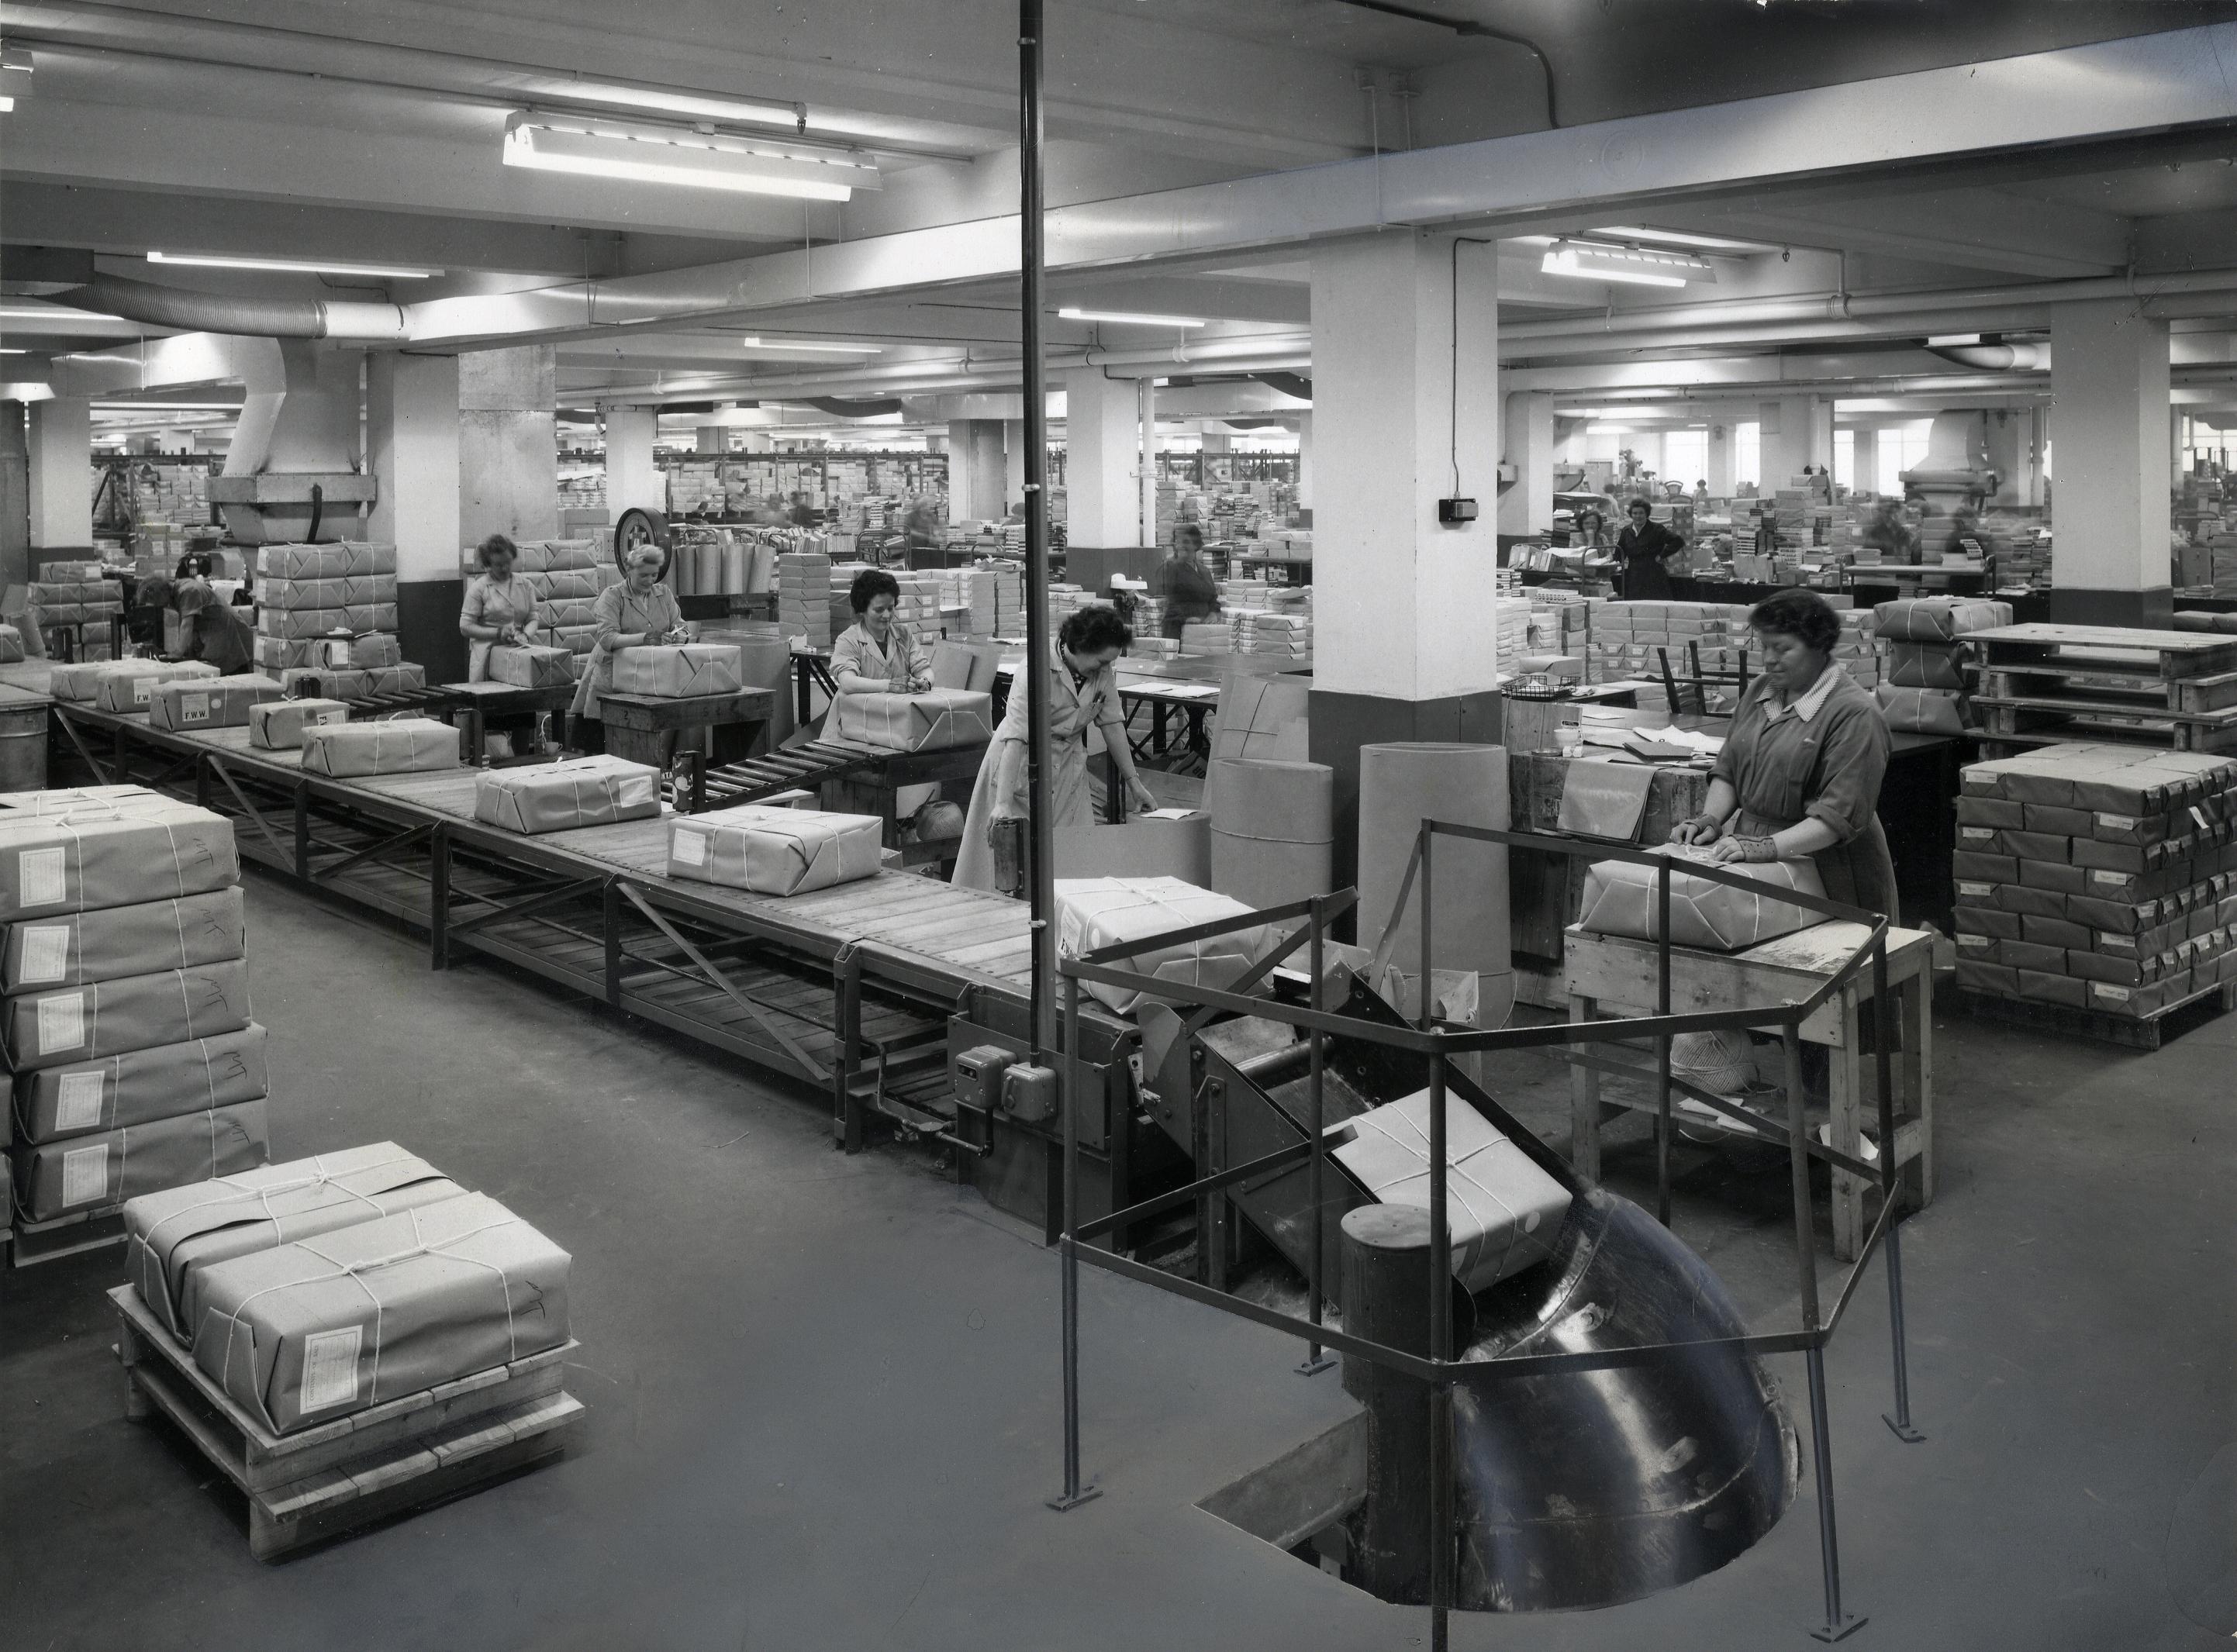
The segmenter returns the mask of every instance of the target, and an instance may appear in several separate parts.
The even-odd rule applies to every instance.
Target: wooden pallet
[[[1966,640],[1976,651],[1979,691],[1974,697],[1991,757],[2009,755],[2029,747],[2079,740],[2113,740],[2203,754],[2237,750],[2237,636],[2086,626],[2020,625],[1970,634]]]
[[[119,1314],[118,1355],[127,1372],[127,1416],[138,1419],[162,1412],[247,1498],[251,1555],[267,1561],[364,1528],[399,1513],[452,1498],[554,1456],[564,1448],[586,1408],[560,1389],[564,1360],[577,1345],[574,1342],[288,1435],[274,1436],[208,1379],[185,1349],[161,1326],[129,1285],[108,1293]]]
[[[1960,1005],[1976,1017],[2148,1051],[2159,1050],[2166,1040],[2215,1015],[2237,1009],[2237,982],[2207,987],[2144,1017],[2128,1017],[2032,999],[2016,999],[1968,989],[1957,992]],[[2181,1025],[2169,1025],[2181,1017]]]
[[[127,1239],[120,1205],[43,1221],[18,1221],[15,1224],[10,1254],[11,1267],[22,1267],[120,1245]]]

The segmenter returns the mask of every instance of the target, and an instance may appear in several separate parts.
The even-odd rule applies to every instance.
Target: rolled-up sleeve
[[[1825,822],[1844,844],[1864,831],[1873,818],[1891,753],[1891,736],[1877,706],[1858,706],[1837,711],[1828,707],[1830,725],[1823,738],[1819,765],[1820,786],[1805,804],[1804,816]]]

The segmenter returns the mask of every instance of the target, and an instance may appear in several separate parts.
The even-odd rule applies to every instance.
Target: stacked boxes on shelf
[[[2213,596],[2219,598],[2237,598],[2237,534],[2216,533],[2207,541],[2208,571]]]
[[[900,588],[894,619],[908,627],[920,639],[928,641],[941,635],[944,582],[937,571],[896,572],[894,577]]]
[[[964,589],[968,609],[968,634],[977,637],[1023,635],[1025,629],[1023,572],[1015,563],[985,563],[961,571],[966,576]]]
[[[834,567],[828,554],[819,551],[796,551],[780,554],[777,559],[778,622],[781,633],[789,637],[804,636],[811,648],[829,648],[835,636],[831,628],[830,597]]]
[[[1312,623],[1310,615],[1248,609],[1240,611],[1237,618],[1235,651],[1241,654],[1275,655],[1300,658],[1312,653]]]
[[[258,551],[255,585],[257,612],[254,658],[259,669],[268,671],[345,663],[370,669],[399,665],[396,548],[392,544],[346,541],[329,543],[265,545]],[[329,642],[347,645],[348,661],[328,657]]]
[[[585,539],[522,542],[518,546],[514,574],[536,596],[538,629],[556,645],[584,655],[591,652],[595,631],[595,602],[602,587],[614,582],[606,576],[612,564],[601,564],[596,542]]]
[[[2237,759],[2108,744],[2067,743],[1963,770],[1954,863],[1958,985],[2002,997],[2032,999],[2129,1018],[2147,1017],[2237,977]]]
[[[1850,608],[1839,611],[1841,629],[1832,658],[1858,684],[1869,689],[1877,688],[1884,677],[1882,647],[1877,637],[1875,610]]]
[[[99,789],[98,794],[34,791],[0,797],[0,916],[7,925],[0,960],[0,1030],[12,1075],[14,1203],[28,1231],[108,1214],[129,1198],[155,1189],[254,1168],[267,1158],[265,1031],[250,1019],[239,863],[231,823],[223,817],[133,787]]]
[[[1877,634],[1885,651],[1884,679],[1877,690],[1891,729],[1925,734],[1959,734],[1975,723],[1966,672],[1971,652],[1963,639],[1970,633],[2010,624],[2012,611],[2009,603],[1986,599],[1943,596],[1901,600],[1880,604],[1875,611]]]
[[[1187,622],[1183,626],[1178,652],[1184,655],[1217,657],[1231,655],[1235,651],[1235,626],[1231,617],[1217,617],[1202,622]]]
[[[1590,609],[1588,668],[1590,680],[1598,683],[1632,678],[1660,678],[1662,651],[1666,650],[1673,675],[1690,669],[1688,645],[1699,648],[1703,668],[1732,669],[1734,650],[1745,650],[1748,639],[1746,606],[1699,602],[1640,601],[1593,604]]]

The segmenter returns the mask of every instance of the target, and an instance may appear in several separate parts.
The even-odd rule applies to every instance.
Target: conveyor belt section
[[[703,808],[714,809],[753,804],[792,789],[816,791],[823,783],[875,767],[897,754],[889,750],[849,741],[822,740],[707,770],[695,790],[703,800]]]

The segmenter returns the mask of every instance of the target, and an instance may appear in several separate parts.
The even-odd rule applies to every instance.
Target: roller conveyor
[[[707,769],[695,788],[704,808],[721,808],[753,804],[789,790],[817,790],[826,781],[850,776],[878,767],[899,754],[893,751],[852,741],[825,739],[783,749],[762,756]]]

